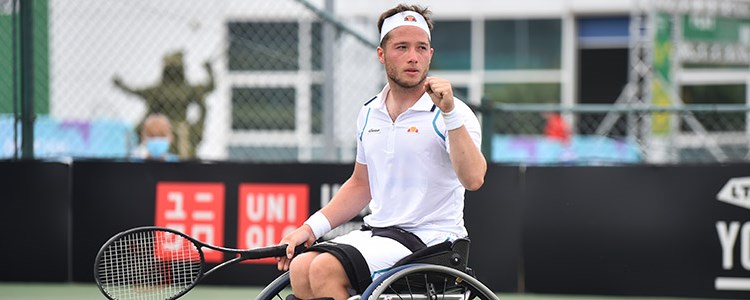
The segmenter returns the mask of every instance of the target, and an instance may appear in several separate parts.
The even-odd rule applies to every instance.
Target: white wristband
[[[331,230],[331,226],[326,216],[319,211],[318,211],[308,218],[304,223],[310,226],[316,239],[321,237]]]
[[[459,128],[464,125],[464,119],[456,112],[457,108],[454,108],[452,111],[447,113],[443,112],[441,113],[443,117],[446,128],[448,131],[453,130]]]

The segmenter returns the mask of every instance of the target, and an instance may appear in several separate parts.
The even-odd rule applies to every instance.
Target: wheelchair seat
[[[402,266],[407,264],[422,263],[445,266],[473,275],[471,271],[468,267],[468,261],[470,241],[468,238],[461,238],[452,242],[447,241],[421,249],[403,258],[396,263],[394,267]]]

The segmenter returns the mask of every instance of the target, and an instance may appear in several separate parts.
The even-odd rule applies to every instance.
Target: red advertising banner
[[[158,182],[156,188],[156,216],[155,225],[180,231],[208,244],[219,246],[223,246],[224,226],[225,187],[223,183],[162,182]],[[210,263],[218,263],[223,261],[223,253],[213,250],[204,248],[205,260]]]
[[[276,245],[281,239],[285,235],[299,227],[309,216],[309,187],[305,184],[240,184],[239,189],[238,247],[243,248],[252,248]],[[249,260],[245,263],[259,263],[272,264],[276,262],[273,258],[258,260]]]
[[[178,261],[200,261],[199,253],[193,243],[179,235],[170,232],[156,231],[154,237],[154,242],[153,247],[154,255],[160,260],[165,262]],[[163,265],[164,273],[169,272],[169,265]],[[152,249],[139,249],[145,251],[149,251]]]

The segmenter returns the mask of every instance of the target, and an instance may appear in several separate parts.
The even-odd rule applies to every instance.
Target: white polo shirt
[[[377,96],[364,105],[359,114],[357,124],[357,162],[367,165],[372,199],[369,205],[372,213],[364,218],[365,223],[374,227],[398,226],[417,234],[427,245],[438,234],[460,237],[468,236],[463,219],[463,206],[465,189],[459,181],[450,161],[448,134],[440,110],[435,107],[428,94],[424,94],[413,106],[403,113],[393,123],[390,118],[384,101],[389,89],[388,84]],[[455,98],[455,111],[465,119],[464,124],[478,149],[481,143],[481,129],[478,119],[467,105]]]

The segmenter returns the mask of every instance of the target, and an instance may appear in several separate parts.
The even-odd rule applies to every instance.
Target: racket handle
[[[278,245],[276,246],[272,246],[254,249],[253,250],[242,253],[242,256],[247,259],[257,259],[273,257],[281,257],[286,256],[286,251],[287,245]],[[299,254],[307,248],[302,244],[295,247],[295,255]]]
[[[295,247],[294,252],[294,254],[295,256],[303,252],[306,248],[304,243]]]

